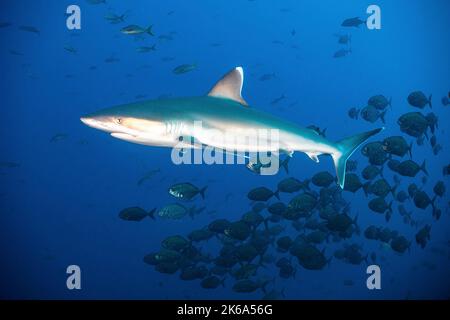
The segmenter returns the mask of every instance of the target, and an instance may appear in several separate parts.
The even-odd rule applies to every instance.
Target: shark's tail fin
[[[147,31],[145,32],[151,36],[154,36],[153,31],[152,32],[153,25],[151,25],[144,31]]]
[[[355,135],[341,140],[336,143],[336,147],[338,151],[332,154],[331,155],[334,161],[338,182],[341,188],[345,187],[344,186],[345,180],[346,164],[347,160],[359,146],[369,138],[374,135],[382,131],[385,128],[379,128],[374,130]]]

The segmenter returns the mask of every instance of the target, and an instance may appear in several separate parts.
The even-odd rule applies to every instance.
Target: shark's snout
[[[81,122],[90,127],[101,130],[106,130],[110,129],[111,125],[106,121],[102,120],[101,118],[89,116],[82,116],[84,117],[80,117]]]
[[[92,118],[86,116],[84,117],[80,117],[81,122],[82,122],[87,125],[90,126],[91,126],[92,122]]]

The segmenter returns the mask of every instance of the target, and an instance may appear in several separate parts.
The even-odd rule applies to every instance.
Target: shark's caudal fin
[[[355,135],[341,140],[336,143],[336,148],[340,151],[332,154],[336,170],[336,173],[340,187],[343,188],[345,182],[346,164],[347,160],[359,146],[369,138],[374,135],[382,131],[385,128],[379,128],[374,130]]]

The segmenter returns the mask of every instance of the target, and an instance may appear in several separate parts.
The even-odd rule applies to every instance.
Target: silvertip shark
[[[273,150],[273,144],[267,143],[260,145],[249,151],[285,153],[291,156],[295,151],[303,152],[316,162],[319,162],[318,155],[331,155],[335,166],[338,184],[342,189],[345,183],[346,161],[365,140],[385,129],[380,128],[354,135],[336,142],[331,141],[319,135],[316,131],[306,128],[302,128],[295,123],[280,119],[269,114],[250,107],[242,97],[242,90],[244,79],[244,73],[242,67],[236,67],[221,78],[205,96],[141,101],[107,108],[81,117],[81,121],[88,126],[110,133],[113,137],[130,142],[151,146],[172,147],[179,146],[181,138],[189,137],[195,144],[183,146],[194,148],[201,146],[208,146],[223,150],[231,150],[249,152],[248,147],[233,141],[239,141],[239,139],[223,141],[214,138],[212,132],[223,131],[232,132],[237,138],[244,130],[251,129],[278,130],[278,137],[277,150]],[[201,121],[202,125],[200,129],[194,126],[195,121]]]

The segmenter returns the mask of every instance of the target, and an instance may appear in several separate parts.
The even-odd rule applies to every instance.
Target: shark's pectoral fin
[[[318,155],[320,155],[319,153],[309,152],[305,153],[307,154],[309,158],[317,163],[319,163],[319,160]]]
[[[235,101],[245,106],[248,106],[247,102],[241,96],[244,78],[243,70],[242,67],[237,67],[228,73],[222,78],[218,81],[208,94],[208,96],[230,99]]]

